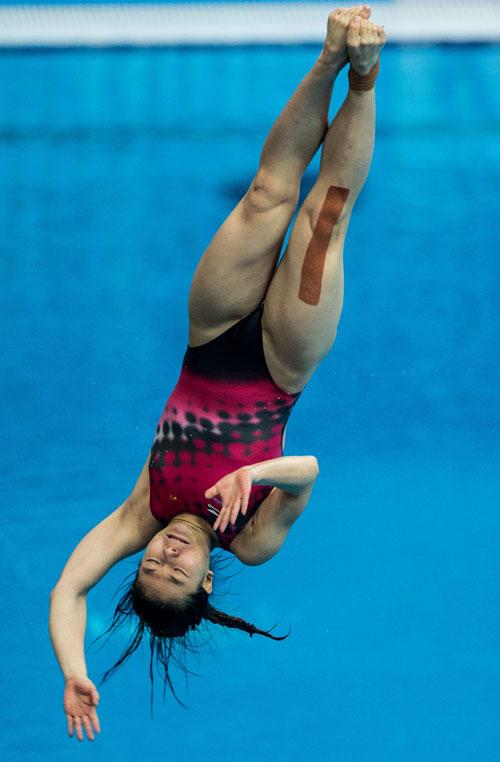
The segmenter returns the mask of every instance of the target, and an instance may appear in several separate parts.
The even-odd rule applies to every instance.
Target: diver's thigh
[[[343,253],[345,238],[349,222],[349,214],[345,215],[335,223],[319,243],[315,231],[321,220],[302,207],[295,222],[287,249],[271,281],[266,295],[262,322],[264,348],[269,369],[276,383],[287,391],[293,392],[301,390],[334,343],[343,305],[344,278],[343,269]]]
[[[274,273],[285,235],[296,206],[297,199],[293,197],[260,209],[252,203],[251,196],[247,193],[218,230],[202,257],[195,271],[189,295],[189,342],[192,347],[209,341],[250,313],[262,302]]]

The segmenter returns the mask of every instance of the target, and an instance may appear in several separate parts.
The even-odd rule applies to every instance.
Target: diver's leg
[[[262,326],[265,352],[271,374],[280,387],[291,392],[301,390],[323,357],[327,354],[334,341],[343,301],[343,277],[342,256],[345,237],[352,209],[368,174],[374,147],[375,123],[375,93],[372,83],[368,82],[368,90],[352,89],[363,86],[363,79],[354,74],[350,76],[351,86],[344,102],[325,136],[319,175],[297,216],[286,252],[271,282],[266,296]],[[354,21],[350,25],[347,40],[352,69],[362,75],[372,70],[369,80],[376,76],[379,53],[386,39],[383,29],[366,20]]]
[[[300,84],[273,126],[263,147],[258,170],[244,196],[220,228],[206,250],[195,271],[189,298],[189,314],[190,324],[189,343],[193,346],[205,343],[251,312],[263,299],[274,271],[284,238],[298,200],[301,177],[322,141],[328,126],[328,112],[333,84],[338,73],[347,61],[346,42],[348,25],[355,11],[339,9],[329,15],[327,34],[322,52],[311,70]],[[370,11],[368,6],[356,6],[359,12],[368,17]]]

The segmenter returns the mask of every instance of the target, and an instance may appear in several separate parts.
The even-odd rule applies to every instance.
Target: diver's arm
[[[275,555],[282,546],[291,527],[303,511],[309,500],[310,495],[319,472],[318,462],[314,456],[284,456],[242,467],[225,476],[205,492],[205,497],[209,499],[219,495],[222,499],[222,507],[212,528],[224,531],[230,522],[235,523],[240,512],[244,514],[247,508],[252,484],[270,485],[274,487],[230,545],[230,549],[244,564],[255,565],[263,563]]]
[[[75,731],[79,741],[83,740],[85,728],[89,740],[94,740],[94,733],[101,730],[96,710],[99,700],[98,690],[87,675],[84,647],[87,614],[86,609],[86,597],[88,592],[105,574],[118,561],[143,549],[162,525],[152,516],[149,506],[148,458],[132,492],[125,502],[90,531],[79,543],[68,560],[50,596],[49,632],[55,654],[65,679],[65,686],[63,703],[70,737]]]
[[[97,712],[99,701],[99,694],[93,682],[88,678],[84,654],[84,643],[86,620],[86,595],[64,593],[60,590],[56,590],[51,593],[49,627],[52,644],[65,679],[63,703],[70,738],[76,730],[76,737],[82,742],[85,728],[89,740],[95,740],[94,731],[100,733],[100,724]]]
[[[50,606],[49,629],[52,643],[65,678],[69,675],[85,676],[84,643],[86,620],[86,595],[117,562],[142,550],[163,525],[155,520],[149,509],[149,483],[146,463],[135,487],[128,499],[84,536],[68,559],[58,580],[50,595]]]
[[[135,544],[123,515],[123,505],[94,527],[79,543],[69,558],[57,583],[50,594],[49,633],[58,662],[65,677],[85,677],[87,673],[84,656],[84,643],[86,623],[86,597],[88,592],[116,562],[140,548]]]
[[[163,527],[163,523],[157,521],[151,513],[149,503],[149,478],[147,461],[131,494],[121,505],[93,528],[79,543],[69,558],[55,586],[55,590],[85,595],[106,574],[108,570],[120,560],[136,553],[145,548],[153,536]]]
[[[252,484],[261,485],[272,485],[292,495],[298,495],[314,483],[319,473],[319,466],[315,456],[309,455],[305,456],[284,456],[256,463],[246,467],[250,473]]]
[[[291,528],[307,506],[319,469],[316,459],[311,456],[288,456],[255,464],[246,468],[251,469],[253,484],[271,484],[275,487],[262,502],[255,513],[230,545],[230,549],[242,563],[249,565],[258,565],[264,563],[274,556],[282,547]]]
[[[86,594],[56,588],[51,592],[50,597],[49,631],[52,645],[62,672],[66,680],[72,677],[78,678],[87,677],[87,671],[84,653],[84,643],[86,624]]]

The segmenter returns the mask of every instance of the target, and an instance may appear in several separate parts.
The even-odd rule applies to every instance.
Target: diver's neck
[[[180,521],[186,524],[189,524],[207,535],[209,539],[211,548],[218,547],[220,546],[220,542],[216,533],[208,521],[200,516],[189,513],[181,513],[172,518],[169,524],[175,521]]]

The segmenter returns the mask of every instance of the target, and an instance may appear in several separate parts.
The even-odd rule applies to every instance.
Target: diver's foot
[[[370,17],[371,9],[369,5],[358,5],[351,8],[338,8],[329,14],[327,25],[327,33],[319,60],[324,64],[335,65],[341,68],[348,62],[348,57],[346,45],[349,26],[355,16],[366,20]]]
[[[378,61],[380,53],[386,41],[386,36],[383,27],[377,25],[362,17],[358,14],[350,21],[347,36],[347,52],[352,69],[358,74],[364,76],[374,68]]]

